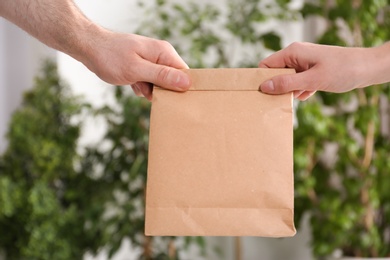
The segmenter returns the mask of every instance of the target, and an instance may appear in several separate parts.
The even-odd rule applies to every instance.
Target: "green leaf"
[[[304,18],[308,18],[306,17],[316,15],[321,15],[322,13],[322,6],[321,6],[306,2],[301,10],[301,12]]]
[[[277,51],[281,49],[281,40],[280,36],[273,32],[269,32],[269,33],[262,35],[261,38],[265,47],[271,50]]]

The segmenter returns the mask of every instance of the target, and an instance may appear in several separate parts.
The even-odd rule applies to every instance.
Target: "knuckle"
[[[294,42],[288,46],[289,49],[294,52],[300,50],[304,45],[304,43],[300,42]]]
[[[173,46],[167,41],[163,40],[159,40],[158,43],[161,48],[165,50],[172,50],[173,48]]]
[[[308,49],[311,45],[312,47],[312,43],[304,42],[294,42],[288,46],[288,49],[292,51],[291,52],[295,53],[298,52],[303,52],[301,51]]]
[[[287,92],[293,90],[291,89],[292,83],[292,78],[288,76],[284,76],[279,78],[278,83],[276,87],[278,88],[280,92]]]

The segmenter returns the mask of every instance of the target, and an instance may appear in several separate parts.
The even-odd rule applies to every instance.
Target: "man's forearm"
[[[58,50],[66,53],[80,60],[85,53],[89,50],[89,44],[87,41],[89,33],[100,30],[96,25],[92,23],[85,17],[72,0],[2,0],[0,3],[0,15],[17,25],[47,45]]]

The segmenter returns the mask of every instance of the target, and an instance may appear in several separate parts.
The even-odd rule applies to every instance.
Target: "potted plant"
[[[58,77],[55,65],[51,62],[46,62],[41,74],[35,80],[35,85],[33,89],[25,93],[22,105],[12,116],[7,136],[8,140],[8,147],[0,159],[0,246],[4,251],[6,259],[80,259],[87,250],[96,251],[102,244],[104,238],[98,225],[94,225],[94,216],[102,214],[104,209],[99,206],[102,193],[94,193],[93,189],[101,187],[100,181],[92,179],[87,176],[78,174],[73,165],[79,157],[76,151],[77,141],[80,134],[80,121],[71,119],[81,112],[83,105],[81,101],[71,95],[67,87]],[[83,231],[83,227],[87,221],[91,221],[91,229]]]
[[[389,130],[385,121],[389,114],[388,105],[390,98],[390,86],[375,86],[365,89],[360,89],[344,94],[334,94],[318,93],[308,101],[299,104],[297,111],[298,121],[294,139],[295,151],[295,169],[296,191],[295,209],[298,223],[304,213],[309,213],[312,232],[312,245],[314,254],[319,257],[333,256],[337,258],[346,257],[390,257],[390,164],[388,159],[390,152]],[[382,43],[389,38],[389,1],[352,0],[326,1],[308,2],[302,10],[304,17],[315,16],[325,25],[325,30],[320,36],[318,43],[358,47],[371,47]]]

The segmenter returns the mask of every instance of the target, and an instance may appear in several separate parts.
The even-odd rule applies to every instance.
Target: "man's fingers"
[[[165,41],[160,41],[160,43],[163,47],[162,51],[158,56],[157,64],[164,65],[171,67],[173,67],[179,69],[188,69],[189,67],[181,57],[170,43]]]
[[[132,84],[131,86],[134,92],[137,96],[143,96],[141,91],[139,87],[138,88],[138,83],[134,83],[136,84]]]
[[[136,83],[131,85],[131,86],[133,89],[133,90],[137,96],[143,96],[149,100],[150,102],[152,99],[152,85],[148,83],[144,82],[138,82]]]
[[[143,82],[139,82],[138,85],[144,97],[148,99],[150,102],[152,99],[152,92],[153,86],[149,83]]]
[[[148,38],[138,35],[136,36],[144,39],[143,45],[139,47],[141,48],[138,54],[142,59],[149,61],[156,64],[164,65],[175,68],[180,69],[188,69],[189,67],[177,52],[173,46],[168,42],[163,40],[159,40]]]

